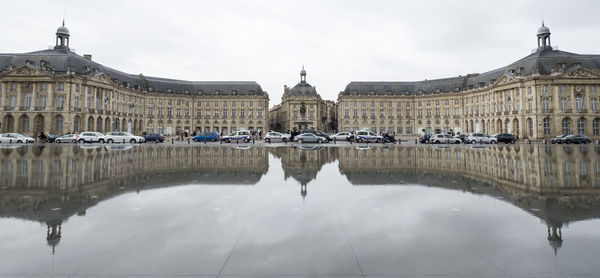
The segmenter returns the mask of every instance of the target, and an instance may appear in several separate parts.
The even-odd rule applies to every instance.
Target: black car
[[[582,134],[576,134],[572,135],[569,135],[565,137],[564,136],[563,143],[570,144],[587,144],[591,143],[591,139],[588,137]]]
[[[51,143],[55,142],[56,138],[58,138],[62,136],[63,135],[57,134],[48,134],[47,137],[47,142]]]
[[[563,143],[563,139],[568,135],[561,134],[563,135],[559,135],[550,139],[550,143],[553,144],[561,144]]]
[[[422,135],[419,139],[419,142],[424,144],[429,143],[429,139],[430,139],[432,135],[430,134],[426,134]]]
[[[317,136],[320,136],[326,138],[328,142],[332,141],[332,138],[330,136],[323,132],[318,130],[307,130],[303,131],[299,134],[306,133],[311,133]]]
[[[497,140],[497,143],[501,143],[501,142],[509,144],[509,143],[512,144],[516,143],[517,140],[515,136],[511,134],[503,133],[501,133],[494,136]]]
[[[144,135],[143,136],[146,142],[155,141],[162,143],[164,142],[165,138],[162,134],[152,133]]]

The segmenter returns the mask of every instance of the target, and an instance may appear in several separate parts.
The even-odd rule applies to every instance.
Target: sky
[[[3,0],[0,12],[0,53],[23,53],[54,47],[56,30],[64,18],[71,35],[70,48],[81,55],[92,54],[94,61],[128,73],[195,81],[256,81],[269,93],[271,106],[280,103],[284,85],[293,86],[299,82],[299,73],[303,65],[307,72],[307,81],[314,86],[323,99],[336,100],[339,93],[352,81],[411,81],[451,77],[503,67],[529,54],[537,46],[536,33],[543,19],[552,32],[551,42],[561,50],[583,54],[600,54],[600,21],[598,17],[600,1],[531,0],[479,1],[454,0],[450,1],[317,0],[291,1],[280,0],[248,1],[169,1],[139,0],[132,1],[42,0]]]

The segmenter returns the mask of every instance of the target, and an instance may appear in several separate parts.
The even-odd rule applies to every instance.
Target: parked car
[[[429,143],[429,139],[430,139],[432,135],[430,134],[424,134],[420,137],[419,138],[419,142],[423,144],[425,144]]]
[[[81,132],[77,137],[77,142],[82,143],[80,144],[87,143],[104,143],[105,141],[105,136],[102,134],[98,132]]]
[[[34,143],[36,139],[21,134],[15,133],[3,133],[5,134],[0,134],[0,143]]]
[[[591,139],[588,137],[582,134],[574,134],[572,135],[568,135],[565,137],[564,138],[562,143],[571,144],[587,144],[591,143]]]
[[[454,138],[452,135],[436,134],[429,139],[429,143],[430,142],[434,144],[439,144],[443,143],[448,144],[460,144],[461,142],[462,141],[458,138]]]
[[[337,141],[350,141],[353,137],[352,133],[348,132],[338,132],[338,133],[331,136],[331,138],[336,140]]]
[[[495,138],[497,138],[496,139],[498,143],[515,144],[517,140],[516,136],[506,133],[498,133],[500,134],[495,134],[491,136]]]
[[[314,135],[316,134],[310,133],[303,133],[299,135],[295,138],[295,139],[297,143],[319,143],[327,142],[327,140],[325,137]]]
[[[235,131],[226,136],[222,137],[221,140],[227,143],[229,143],[232,141],[241,140],[241,141],[246,143],[250,141],[251,139],[251,135],[249,131],[245,130],[238,130],[240,131]]]
[[[76,143],[77,139],[77,135],[75,134],[65,134],[67,135],[63,135],[54,139],[54,142],[59,143]]]
[[[108,143],[110,144],[115,143],[129,143],[133,144],[138,143],[142,143],[144,142],[144,138],[140,136],[136,136],[130,133],[126,132],[112,131],[114,132],[108,132],[105,136],[104,140]]]
[[[155,133],[151,133],[143,136],[145,141],[145,142],[149,142],[153,141],[154,142],[159,141],[157,142],[162,143],[165,141],[165,137],[161,134]]]
[[[560,135],[559,135],[550,139],[550,143],[553,144],[561,144],[563,143],[563,139],[568,135],[562,134]]]
[[[196,141],[194,142],[206,141],[210,141],[214,142],[219,140],[219,135],[218,133],[213,131],[214,132],[206,132],[198,133],[196,136],[192,137],[192,140]]]
[[[51,143],[55,142],[56,139],[62,136],[63,135],[57,134],[49,134],[46,136],[47,142]]]
[[[374,142],[379,143],[383,141],[383,137],[373,132],[366,130],[360,130],[362,131],[357,131],[355,137],[355,141],[359,143],[364,142]]]
[[[290,135],[272,131],[271,131],[267,133],[264,138],[264,142],[268,143],[273,142],[278,142],[276,141],[284,142],[288,142],[289,140]]]
[[[479,143],[492,144],[496,144],[497,142],[496,138],[493,138],[492,136],[482,133],[472,133],[470,134],[469,134],[466,140],[468,143],[472,144]]]
[[[460,139],[462,143],[465,143],[467,136],[466,134],[458,134],[453,137]]]
[[[307,130],[300,133],[311,133],[317,136],[325,138],[327,141],[324,142],[326,143],[333,140],[330,136],[323,132],[318,130]]]

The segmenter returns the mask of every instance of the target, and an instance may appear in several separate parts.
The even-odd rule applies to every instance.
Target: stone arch
[[[512,133],[512,125],[509,119],[505,119],[504,125],[504,129],[506,133]]]
[[[513,134],[518,137],[520,132],[520,128],[519,121],[516,117],[514,120],[513,118],[513,125],[512,123],[513,129],[512,135]]]
[[[30,120],[28,116],[26,115],[21,115],[19,118],[19,132],[25,134],[31,133],[30,132],[31,128],[30,127]]]
[[[34,117],[34,124],[33,131],[35,135],[37,135],[44,131],[45,125],[45,117],[39,114]]]
[[[568,117],[566,117],[562,119],[561,124],[561,130],[562,134],[570,134],[571,132],[571,119]]]
[[[502,133],[502,128],[503,124],[501,119],[498,119],[496,122],[496,133]]]
[[[2,125],[4,134],[5,133],[10,132],[14,132],[14,117],[11,115],[6,115],[3,119]]]
[[[94,131],[94,120],[93,116],[91,116],[88,118],[87,125],[87,130],[90,131]]]
[[[108,132],[112,130],[110,117],[107,117],[104,121],[104,132]]]
[[[73,121],[73,133],[79,133],[81,126],[81,117],[79,115],[75,115]],[[92,118],[92,122],[93,124],[93,120]]]
[[[577,120],[577,133],[580,134],[585,134],[586,130],[585,127],[586,123],[586,119],[583,117],[582,117]]]
[[[102,133],[102,129],[103,123],[102,117],[98,117],[96,120],[96,131]]]

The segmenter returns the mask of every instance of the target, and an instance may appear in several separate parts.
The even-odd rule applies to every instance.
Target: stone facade
[[[22,54],[0,54],[0,132],[19,132],[34,137],[42,132],[54,134],[75,133],[85,131],[96,131],[104,133],[117,130],[140,134],[144,132],[154,132],[172,135],[186,129],[190,131],[214,131],[225,133],[240,129],[258,130],[267,127],[269,100],[268,94],[255,82],[198,82],[167,79],[127,74],[101,65],[92,61],[90,55],[81,56],[71,51],[68,46],[68,31],[63,25],[57,32],[57,45],[52,49]]]
[[[348,131],[361,129],[411,136],[426,133],[455,133],[484,132],[490,134],[507,132],[517,135],[521,138],[541,139],[553,137],[560,134],[579,133],[595,138],[600,138],[599,126],[600,114],[598,107],[600,84],[600,55],[581,55],[555,50],[550,45],[550,33],[547,27],[543,26],[538,31],[538,48],[536,52],[506,67],[480,74],[472,74],[451,78],[413,82],[351,82],[338,96],[338,122],[340,131]]]
[[[336,104],[332,101],[323,100],[317,92],[315,87],[306,82],[306,72],[303,68],[300,74],[300,82],[292,88],[284,86],[284,95],[283,93],[281,104],[274,106],[270,111],[270,121],[271,129],[284,132],[294,131],[300,131],[309,129],[320,130],[328,132],[335,130],[337,125],[336,116]]]

